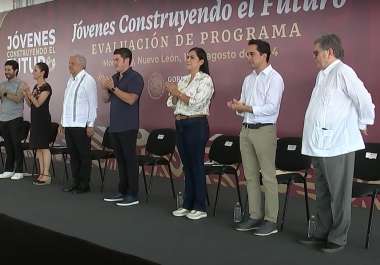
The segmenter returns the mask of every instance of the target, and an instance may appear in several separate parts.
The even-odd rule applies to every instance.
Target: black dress
[[[30,141],[30,148],[35,149],[49,149],[50,140],[51,122],[51,117],[49,109],[49,102],[52,94],[52,90],[49,84],[45,83],[45,84],[38,88],[36,84],[33,90],[31,97],[34,96],[37,100],[41,93],[41,92],[46,91],[50,92],[48,96],[44,102],[41,106],[37,108],[32,102],[31,104],[31,121],[30,138],[29,143]]]

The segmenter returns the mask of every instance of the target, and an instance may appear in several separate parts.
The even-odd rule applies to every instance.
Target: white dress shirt
[[[270,65],[258,74],[254,71],[246,77],[243,83],[242,88],[241,96],[239,101],[252,108],[254,113],[244,112],[237,112],[237,114],[244,117],[243,123],[255,124],[260,123],[271,123],[276,124],[279,113],[280,105],[284,88],[284,82],[281,75]]]
[[[319,72],[305,116],[303,135],[302,153],[309,156],[320,157],[328,157],[337,156],[365,148],[364,143],[361,133],[359,129],[365,129],[367,125],[374,125],[375,114],[371,96],[368,92],[363,83],[357,76],[354,70],[339,60],[338,59],[324,70]]]
[[[208,74],[202,72],[198,72],[194,77],[190,84],[191,74],[186,76],[182,77],[178,83],[178,90],[185,95],[190,96],[189,105],[187,105],[179,99],[176,105],[173,105],[172,100],[172,96],[169,97],[167,101],[167,106],[175,109],[173,114],[177,115],[179,114],[188,116],[195,115],[209,115],[209,108],[212,96],[214,92],[214,87],[212,79]]]
[[[65,92],[63,104],[63,111],[61,121],[62,127],[93,127],[97,116],[97,108],[98,104],[97,99],[97,86],[94,78],[90,75],[83,69],[75,78],[71,77],[68,82]]]

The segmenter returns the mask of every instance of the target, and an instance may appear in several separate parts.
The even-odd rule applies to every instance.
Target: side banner
[[[20,78],[33,86],[32,69],[37,62],[44,61],[49,65],[51,73],[48,80],[53,90],[51,113],[54,121],[60,122],[64,90],[69,77],[68,64],[70,55],[78,52],[87,58],[87,71],[95,77],[100,72],[110,76],[114,73],[112,59],[114,48],[127,47],[133,51],[132,67],[143,75],[146,84],[141,100],[139,151],[143,153],[149,131],[156,128],[174,128],[173,110],[166,107],[167,92],[164,87],[165,82],[177,80],[186,73],[185,56],[189,49],[198,45],[206,50],[210,64],[210,69],[216,88],[216,95],[211,107],[210,126],[212,136],[209,145],[218,134],[239,134],[242,120],[226,107],[226,102],[234,98],[239,99],[243,80],[251,71],[247,62],[245,49],[249,39],[255,38],[267,40],[272,46],[271,64],[284,77],[285,87],[278,123],[278,137],[302,135],[303,119],[318,70],[313,60],[314,38],[325,33],[337,33],[342,39],[345,50],[345,62],[352,66],[371,93],[376,106],[380,106],[380,93],[378,89],[377,67],[380,52],[377,46],[380,41],[378,30],[380,26],[380,1],[364,0],[359,1],[351,0],[214,0],[207,1],[141,0],[130,1],[116,0],[103,1],[99,0],[66,0],[47,3],[0,14],[0,62],[15,58],[20,64]],[[109,106],[99,101],[97,129],[93,142],[94,148],[101,148],[102,133],[109,124]],[[380,125],[369,127],[368,142],[380,141]],[[172,164],[176,177],[182,177],[180,158],[176,152]],[[232,178],[225,176],[221,182],[226,186],[236,186]],[[303,195],[301,186],[295,186],[292,190],[293,195]],[[310,197],[314,196],[314,181],[310,175]],[[167,171],[163,168],[159,168],[156,175],[167,176]],[[355,205],[365,206],[368,201],[356,200]],[[25,120],[30,118],[29,108],[25,108]],[[207,179],[212,184],[217,181],[213,175]],[[240,174],[241,185],[245,184],[243,174]],[[116,168],[113,161],[110,168]],[[281,193],[286,190],[281,186]]]

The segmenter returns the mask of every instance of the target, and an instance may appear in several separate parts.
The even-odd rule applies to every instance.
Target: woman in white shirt
[[[167,101],[167,106],[174,108],[176,131],[177,147],[182,161],[185,178],[185,199],[182,207],[172,212],[174,216],[180,217],[184,216],[194,220],[207,217],[206,208],[206,179],[204,167],[204,159],[205,149],[209,136],[209,127],[207,117],[209,114],[209,108],[212,97],[214,93],[214,87],[212,79],[209,74],[207,55],[203,49],[195,47],[190,50],[187,55],[186,66],[190,74],[182,77],[178,84],[174,83],[167,83],[166,87],[169,92],[170,96]]]

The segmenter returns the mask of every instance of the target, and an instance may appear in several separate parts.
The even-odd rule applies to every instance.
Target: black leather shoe
[[[79,187],[73,190],[72,193],[73,194],[80,194],[88,192],[90,192],[90,187],[88,186],[84,187]]]
[[[303,239],[299,239],[298,241],[300,244],[307,245],[322,245],[327,243],[327,240],[326,239],[322,239],[314,237],[310,237],[310,238]]]
[[[346,246],[342,246],[331,242],[327,242],[326,245],[321,248],[321,251],[325,253],[335,253],[344,249],[345,247]]]
[[[73,185],[73,186],[66,188],[63,189],[64,192],[71,192],[78,188],[80,186],[76,185]]]

